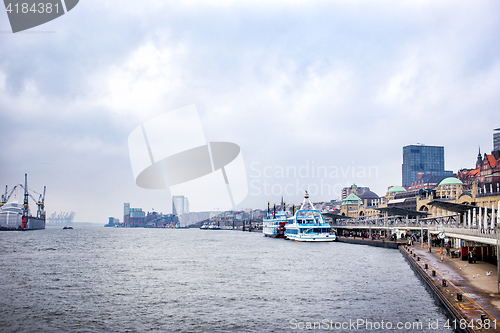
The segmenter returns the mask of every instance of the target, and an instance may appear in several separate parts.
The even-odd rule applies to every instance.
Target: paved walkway
[[[500,296],[498,293],[498,283],[497,266],[485,262],[479,261],[475,264],[469,264],[467,260],[464,261],[460,258],[454,258],[444,255],[444,259],[441,263],[441,257],[439,252],[439,248],[432,247],[432,253],[427,252],[427,247],[422,248],[420,244],[415,244],[410,248],[420,256],[424,258],[438,271],[448,280],[461,289],[465,295],[472,299],[492,316],[497,319],[497,323],[500,323]]]

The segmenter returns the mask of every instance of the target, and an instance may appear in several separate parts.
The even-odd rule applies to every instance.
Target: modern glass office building
[[[493,147],[494,145],[493,151],[500,151],[500,128],[498,128],[493,131],[495,131],[493,135]]]
[[[187,197],[180,195],[174,195],[172,198],[172,212],[174,215],[178,215],[189,214],[189,202]]]
[[[431,175],[441,177],[452,177],[453,171],[444,171],[444,147],[440,146],[410,145],[403,147],[402,181],[402,186],[408,187],[419,179],[419,175]]]

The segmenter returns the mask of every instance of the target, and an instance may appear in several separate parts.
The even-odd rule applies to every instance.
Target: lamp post
[[[497,242],[496,246],[497,258],[497,271],[498,291],[499,295],[500,293],[500,244],[500,199],[497,206],[498,208],[497,214],[496,233],[496,238]]]
[[[499,295],[500,293],[500,255],[499,253],[500,249],[499,238],[500,240],[499,234],[500,236],[500,227],[498,223],[497,222],[496,231],[496,237],[497,245],[496,243],[497,261],[497,272],[498,290]]]

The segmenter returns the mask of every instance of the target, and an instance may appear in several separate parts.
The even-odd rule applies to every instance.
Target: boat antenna
[[[274,209],[273,214],[273,218],[276,218],[276,204],[274,204],[274,206],[273,211]]]

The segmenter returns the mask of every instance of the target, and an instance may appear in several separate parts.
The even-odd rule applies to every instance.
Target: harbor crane
[[[33,190],[30,190],[36,194],[40,194],[39,195],[38,201],[31,193],[28,192],[28,188],[23,186],[24,185],[19,184],[19,186],[25,190],[25,205],[27,205],[27,201],[26,196],[28,196],[36,203],[37,207],[37,218],[42,218],[42,215],[45,214],[44,207],[44,202],[46,190],[46,186],[44,186],[44,188],[43,195]]]
[[[39,195],[38,201],[31,193],[28,192],[27,181],[27,174],[25,174],[25,185],[19,184],[15,185],[8,194],[8,185],[6,185],[5,194],[2,194],[2,199],[0,203],[0,207],[1,207],[8,202],[15,190],[19,187],[24,190],[24,209],[26,209],[26,213],[27,215],[28,200],[29,196],[36,203],[37,207],[37,218],[42,218],[45,213],[44,208],[44,202],[46,190],[46,186],[44,186],[43,195],[33,190],[30,191]]]
[[[5,194],[4,196],[2,193],[2,199],[0,203],[0,207],[7,203],[10,198],[14,192],[15,190],[20,184],[17,185],[16,184],[8,195],[7,196],[8,190],[8,185],[6,185]]]

